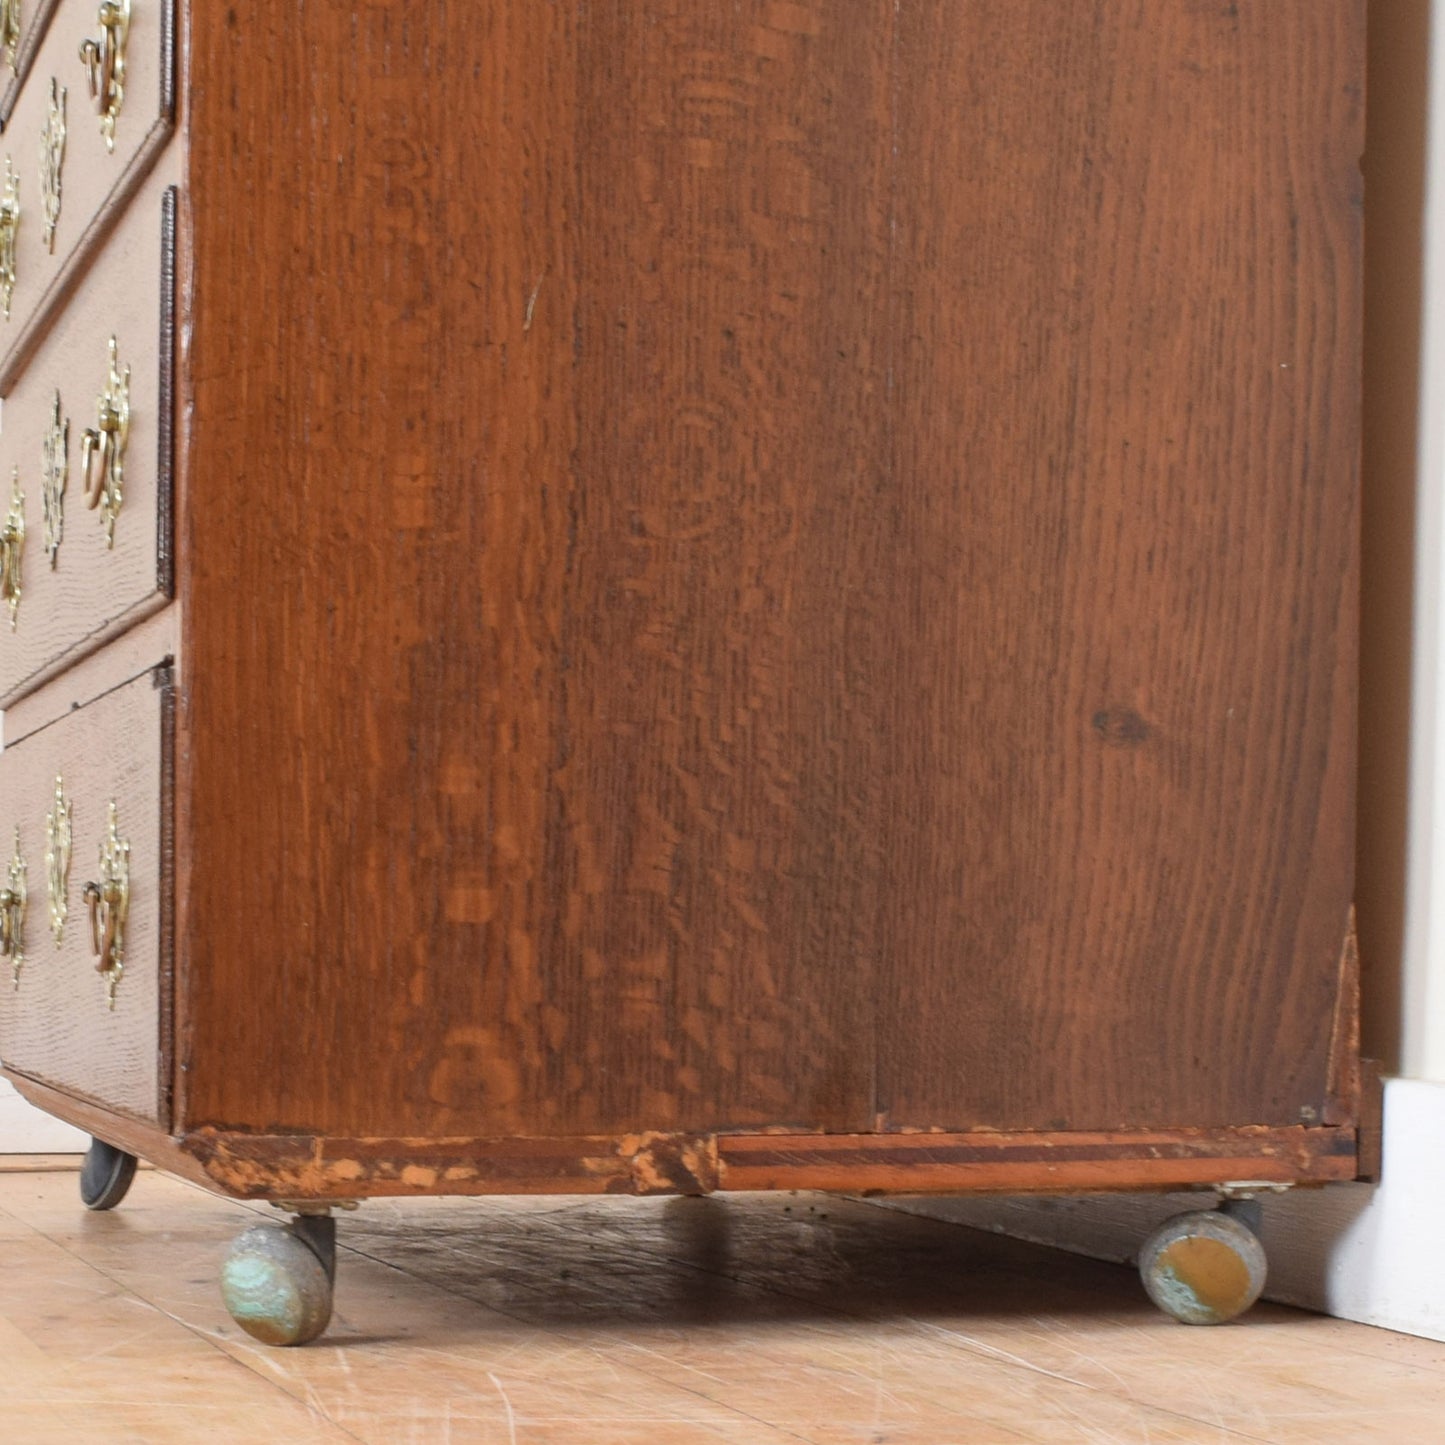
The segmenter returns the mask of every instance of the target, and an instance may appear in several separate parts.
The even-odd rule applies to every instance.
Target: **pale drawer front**
[[[0,73],[4,78],[4,88],[0,98],[0,124],[6,121],[13,112],[25,80],[32,68],[50,22],[59,6],[59,0],[0,0]]]
[[[157,174],[85,279],[83,285],[3,404],[0,414],[0,517],[23,518],[17,569],[4,583],[12,595],[0,606],[0,706],[5,706],[164,605],[172,588],[171,513],[174,262],[174,193]],[[111,469],[97,447],[89,460],[95,508],[87,506],[85,434],[102,435],[101,403],[112,383],[109,342],[115,337],[119,377],[129,368],[128,414],[117,489],[105,484]]]
[[[13,898],[23,878],[24,906],[18,929],[12,913],[10,952],[0,956],[0,1057],[9,1069],[140,1118],[166,1123],[168,1071],[161,1063],[170,967],[170,846],[172,697],[170,669],[149,671],[0,752],[0,880]],[[108,888],[116,899],[123,870],[126,899],[118,953],[119,977],[98,970],[86,885]]]
[[[87,39],[99,43],[116,30],[101,25],[97,13],[107,4],[119,15],[119,0],[61,0],[0,140],[0,194],[6,183],[6,165],[13,170],[20,213],[14,241],[14,280],[7,319],[0,319],[0,394],[8,388],[165,145],[174,123],[174,80],[170,0],[130,0],[120,104],[109,140],[101,125],[98,101],[91,101],[86,66],[78,52]],[[0,214],[0,303],[5,289],[3,218]]]

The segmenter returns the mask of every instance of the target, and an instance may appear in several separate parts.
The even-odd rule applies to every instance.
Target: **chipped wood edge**
[[[1229,1183],[1316,1184],[1355,1178],[1360,1163],[1354,1129],[1251,1127],[1123,1133],[849,1135],[728,1135],[648,1133],[611,1137],[540,1139],[347,1139],[297,1135],[252,1135],[203,1127],[174,1138],[161,1129],[117,1115],[11,1072],[7,1075],[30,1102],[115,1145],[221,1194],[244,1199],[342,1200],[384,1196],[547,1194],[679,1195],[732,1191],[805,1189],[857,1193],[1054,1193],[1189,1189]]]

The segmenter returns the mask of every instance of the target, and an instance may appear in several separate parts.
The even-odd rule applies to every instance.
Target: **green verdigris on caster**
[[[1182,1213],[1166,1221],[1148,1238],[1140,1252],[1139,1268],[1146,1291],[1158,1307],[1182,1323],[1198,1325],[1223,1324],[1246,1312],[1258,1300],[1267,1278],[1266,1254],[1258,1236],[1258,1206],[1250,1203],[1230,1203],[1221,1210]]]
[[[224,1302],[233,1319],[250,1335],[268,1345],[297,1346],[318,1338],[325,1330],[332,1315],[336,1240],[336,1221],[328,1214],[299,1216],[284,1226],[265,1224],[246,1229],[234,1242],[222,1267],[221,1288]]]

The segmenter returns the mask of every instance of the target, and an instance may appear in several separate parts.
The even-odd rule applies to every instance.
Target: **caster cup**
[[[1160,1309],[1180,1322],[1193,1325],[1223,1324],[1245,1313],[1258,1299],[1266,1282],[1267,1266],[1264,1248],[1254,1231],[1232,1213],[1203,1211],[1182,1214],[1169,1219],[1150,1236],[1140,1252],[1139,1269],[1146,1291]]]
[[[222,1299],[233,1319],[252,1337],[270,1346],[300,1346],[321,1336],[332,1316],[335,1255],[335,1222],[329,1217],[302,1218],[287,1226],[259,1225],[245,1230],[234,1242],[221,1270]]]

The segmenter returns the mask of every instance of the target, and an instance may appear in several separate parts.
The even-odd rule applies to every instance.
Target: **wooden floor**
[[[99,1439],[112,1442],[332,1442],[590,1445],[721,1441],[736,1445],[987,1445],[991,1442],[1439,1442],[1445,1439],[1445,1346],[1269,1306],[1226,1329],[1185,1329],[1153,1312],[1132,1273],[875,1205],[809,1195],[660,1201],[499,1200],[375,1203],[343,1219],[337,1318],[325,1340],[300,1351],[255,1347],[224,1314],[214,1285],[218,1260],[237,1228],[274,1211],[228,1203],[156,1173],[143,1173],[120,1211],[96,1217],[80,1209],[73,1172],[0,1172],[0,1439],[8,1445]]]

